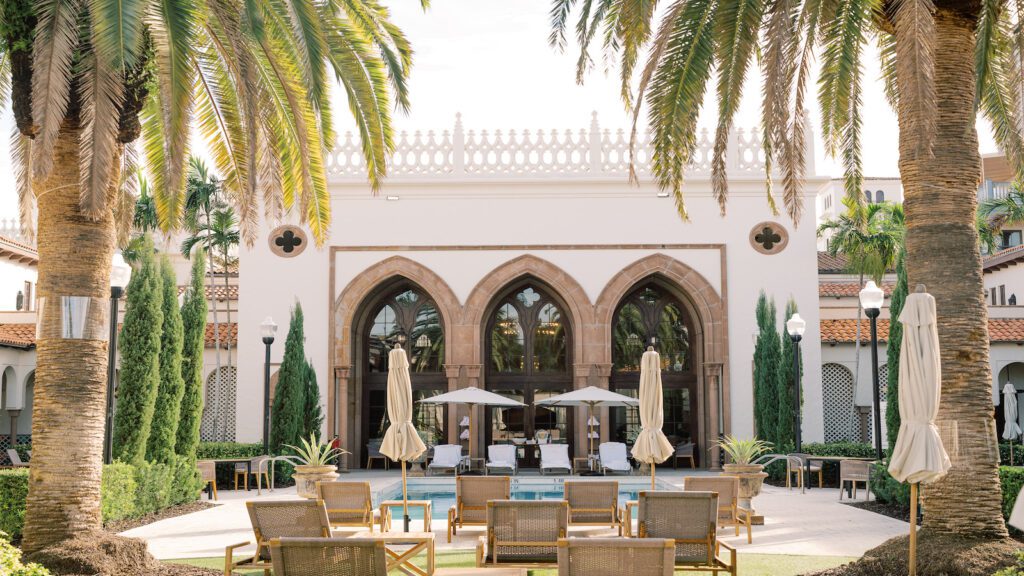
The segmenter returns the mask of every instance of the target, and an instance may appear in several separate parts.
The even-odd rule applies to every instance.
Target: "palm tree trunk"
[[[115,224],[109,208],[100,219],[90,219],[81,213],[79,205],[79,127],[66,120],[55,145],[53,171],[46,181],[38,185],[38,295],[46,300],[40,312],[43,329],[37,342],[35,392],[32,420],[33,452],[22,549],[30,553],[84,532],[101,527],[100,504],[108,342],[102,339],[63,339],[55,330],[60,322],[61,296],[87,296],[102,307],[108,306],[110,269],[115,240]],[[99,338],[105,338],[108,331],[104,308],[90,309],[88,328]]]
[[[910,287],[922,282],[936,299],[942,372],[942,394],[937,423],[954,466],[943,480],[923,488],[925,513],[924,527],[938,533],[1004,538],[1007,534],[1002,516],[995,426],[993,416],[987,311],[983,294],[982,271],[974,218],[981,167],[975,123],[974,93],[976,79],[974,57],[976,18],[957,2],[946,0],[937,3],[934,48],[936,97],[938,103],[937,126],[932,157],[916,157],[916,139],[906,130],[913,112],[900,106],[900,170],[905,191],[907,268]]]

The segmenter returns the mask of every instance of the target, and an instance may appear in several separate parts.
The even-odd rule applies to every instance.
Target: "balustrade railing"
[[[29,240],[23,233],[19,222],[17,218],[0,218],[0,236],[2,236],[23,244],[31,246],[35,244]]]

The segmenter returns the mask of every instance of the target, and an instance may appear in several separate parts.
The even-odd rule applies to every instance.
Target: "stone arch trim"
[[[555,296],[565,303],[573,331],[573,363],[580,364],[590,361],[585,344],[591,342],[596,334],[594,323],[593,305],[582,286],[567,272],[549,261],[530,254],[524,254],[499,265],[484,276],[471,291],[463,310],[462,320],[459,327],[460,339],[455,347],[459,356],[455,364],[470,364],[483,358],[483,329],[487,320],[485,316],[492,301],[506,286],[522,278],[532,277],[547,285]]]
[[[403,278],[415,283],[428,293],[435,303],[442,318],[446,341],[450,341],[455,322],[461,317],[461,307],[457,298],[447,282],[431,269],[416,261],[405,257],[395,255],[372,265],[355,276],[340,293],[334,305],[334,366],[350,366],[354,363],[352,344],[357,313],[366,301],[373,296],[381,284],[392,279]],[[445,345],[445,363],[450,364],[452,360],[453,346]]]

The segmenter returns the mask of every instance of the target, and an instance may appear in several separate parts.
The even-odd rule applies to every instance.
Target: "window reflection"
[[[490,342],[489,360],[491,369],[499,373],[522,373],[563,372],[568,369],[567,346],[568,339],[565,319],[559,307],[539,288],[528,286],[505,299],[494,311],[489,334]]]
[[[683,308],[677,300],[658,286],[651,284],[636,290],[625,299],[616,314],[613,327],[613,370],[621,372],[639,372],[642,356],[652,337],[656,338],[657,350],[661,353],[662,371],[680,373],[692,371],[690,348],[690,331],[687,318]]]
[[[373,315],[368,336],[368,372],[388,372],[388,354],[391,348],[404,337],[403,345],[408,355],[411,372],[442,372],[445,342],[441,318],[434,302],[429,297],[415,289],[404,289],[391,297],[385,298]]]

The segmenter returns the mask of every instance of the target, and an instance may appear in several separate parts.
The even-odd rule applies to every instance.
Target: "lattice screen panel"
[[[879,392],[880,402],[884,405],[887,401],[888,379],[888,363],[884,363],[879,366],[878,372],[879,386]]]
[[[222,366],[220,370],[221,376],[218,388],[216,369],[210,373],[206,380],[204,409],[201,424],[200,436],[203,441],[235,441],[237,373],[237,369],[233,366]]]
[[[854,408],[854,387],[853,376],[849,369],[839,364],[829,363],[823,365],[822,370],[824,433],[826,442],[843,441],[857,441],[860,437],[860,430],[859,419]]]

